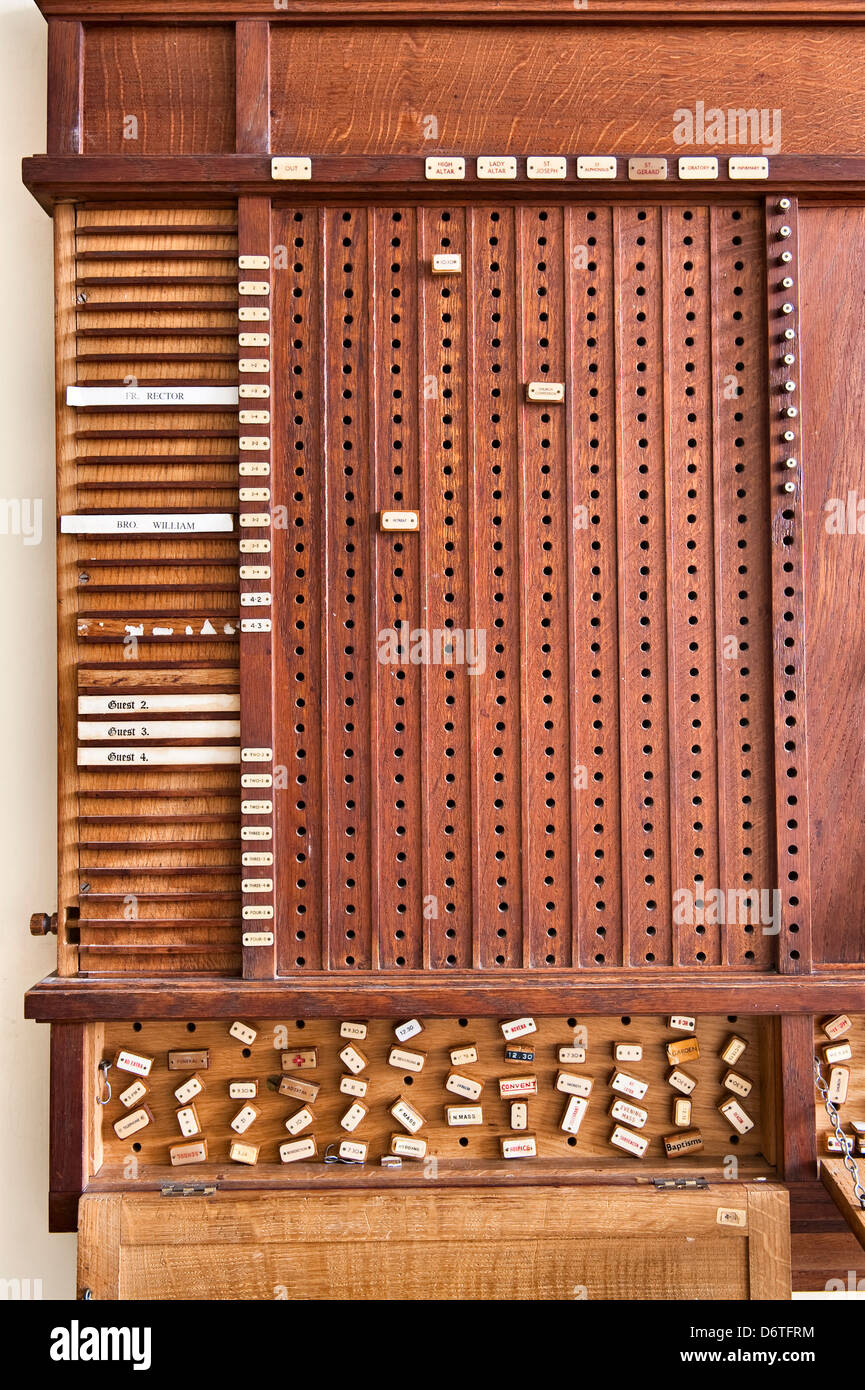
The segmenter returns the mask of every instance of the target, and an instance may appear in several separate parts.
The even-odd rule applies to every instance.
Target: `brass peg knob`
[[[33,913],[30,918],[30,933],[35,936],[45,936],[49,934],[57,935],[58,925],[57,913],[52,914],[44,913]]]

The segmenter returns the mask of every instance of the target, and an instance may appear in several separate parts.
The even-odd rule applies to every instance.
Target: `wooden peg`
[[[611,1089],[631,1099],[640,1100],[644,1098],[649,1088],[648,1083],[617,1070],[611,1076],[610,1085]]]
[[[209,1069],[210,1054],[208,1049],[198,1049],[194,1050],[174,1050],[168,1052],[168,1069],[172,1071],[181,1070],[194,1072]]]
[[[680,1015],[674,1015],[668,1017],[668,1026],[671,1030],[692,1033],[696,1030],[696,1019],[694,1016]]]
[[[531,1034],[537,1031],[534,1019],[529,1016],[501,1023],[500,1027],[505,1041],[511,1041],[515,1038]]]
[[[283,1051],[281,1055],[281,1065],[283,1072],[315,1069],[318,1065],[318,1055],[317,1048],[310,1048],[296,1049],[292,1051]]]
[[[637,1042],[619,1042],[613,1044],[613,1053],[614,1061],[618,1063],[632,1063],[642,1061],[643,1055],[643,1048],[641,1043]]]
[[[565,392],[564,384],[544,381],[531,381],[526,384],[526,401],[534,403],[563,403]]]
[[[593,1082],[591,1078],[563,1071],[559,1071],[556,1076],[555,1087],[557,1091],[581,1097],[588,1099],[592,1092]]]
[[[526,1133],[518,1138],[504,1137],[500,1138],[500,1151],[503,1159],[516,1159],[537,1157],[537,1145],[536,1136]]]
[[[557,1059],[560,1065],[580,1065],[585,1064],[587,1055],[587,1050],[585,1046],[573,1045],[561,1046],[557,1048]]]
[[[356,1041],[362,1041],[366,1039],[368,1031],[368,1025],[366,1021],[341,1021],[339,1033],[341,1038]]]
[[[230,1122],[230,1126],[235,1133],[240,1134],[244,1134],[257,1118],[260,1112],[255,1106],[248,1104],[241,1109]]]
[[[339,1058],[352,1074],[357,1075],[367,1067],[368,1063],[368,1057],[352,1044],[347,1044],[339,1054]]]
[[[123,1140],[128,1138],[150,1124],[154,1118],[147,1105],[142,1107],[121,1117],[113,1125],[114,1131],[118,1138]]]
[[[258,1080],[234,1080],[229,1082],[229,1098],[234,1099],[248,1100],[257,1098],[258,1094]]]
[[[251,1166],[257,1165],[260,1150],[260,1146],[235,1140],[231,1144],[229,1150],[229,1157],[231,1161]]]
[[[852,1049],[849,1043],[843,1042],[823,1046],[822,1052],[824,1060],[826,1064],[832,1066],[836,1064],[848,1061],[852,1059]]]
[[[191,1104],[180,1109],[176,1113],[177,1122],[182,1136],[188,1139],[201,1133],[201,1127],[195,1106]]]
[[[522,1101],[513,1101],[510,1106],[510,1126],[512,1130],[519,1131],[523,1131],[527,1129],[528,1117],[528,1107],[526,1102]]]
[[[476,1101],[481,1097],[484,1087],[484,1082],[468,1076],[452,1069],[445,1080],[445,1089],[469,1101]]]
[[[516,1098],[523,1098],[538,1095],[538,1089],[537,1077],[533,1075],[520,1076],[500,1078],[498,1083],[500,1098],[508,1100]]]
[[[394,1027],[394,1032],[395,1036],[400,1043],[404,1043],[417,1036],[424,1031],[423,1025],[418,1019],[414,1018]]]
[[[701,1132],[697,1127],[690,1130],[666,1136],[663,1139],[665,1154],[667,1158],[675,1158],[702,1151],[703,1147],[703,1140]]]
[[[287,1141],[279,1146],[279,1155],[281,1162],[286,1163],[316,1158],[317,1154],[316,1142],[314,1136],[304,1136],[303,1138]]]
[[[184,1166],[207,1161],[207,1142],[203,1138],[191,1143],[176,1144],[169,1147],[169,1158],[171,1166]]]
[[[690,1037],[667,1042],[666,1047],[667,1062],[672,1066],[699,1060],[700,1056],[700,1050],[699,1043],[696,1037]]]
[[[366,1094],[368,1087],[368,1081],[351,1075],[341,1076],[339,1087],[340,1093],[352,1096],[356,1098],[363,1098]]]
[[[314,1123],[314,1115],[312,1109],[308,1106],[304,1106],[287,1119],[285,1120],[284,1125],[286,1130],[290,1135],[295,1136],[301,1133],[308,1128]]]
[[[426,1054],[422,1052],[409,1051],[401,1048],[392,1047],[388,1057],[388,1064],[403,1071],[418,1073],[422,1070],[426,1060]]]
[[[739,1134],[747,1134],[754,1126],[754,1122],[747,1114],[739,1103],[737,1099],[732,1098],[718,1105],[719,1111]]]
[[[348,1132],[353,1132],[360,1124],[368,1112],[368,1107],[363,1104],[359,1101],[355,1101],[343,1115],[340,1120],[340,1126]]]
[[[445,1108],[446,1122],[449,1127],[462,1127],[483,1125],[483,1111],[481,1105],[463,1105],[461,1106],[449,1106]]]
[[[174,1095],[176,1100],[182,1105],[186,1104],[197,1096],[203,1093],[205,1089],[205,1084],[198,1074],[194,1074],[174,1090]]]
[[[305,1082],[291,1075],[285,1075],[280,1079],[278,1093],[305,1102],[314,1103],[321,1088],[319,1084]]]
[[[850,1076],[850,1069],[842,1066],[834,1066],[830,1071],[828,1082],[828,1099],[836,1106],[844,1104],[847,1100]]]
[[[649,1118],[648,1111],[620,1098],[612,1103],[609,1112],[610,1117],[634,1129],[640,1129],[644,1128]]]
[[[746,1041],[736,1034],[730,1036],[720,1054],[721,1059],[726,1062],[729,1066],[734,1066],[744,1053],[748,1045]]]
[[[427,1151],[427,1140],[400,1134],[391,1134],[390,1139],[390,1154],[401,1158],[422,1159],[426,1157]]]
[[[649,1145],[649,1139],[628,1129],[621,1125],[616,1125],[610,1137],[610,1144],[631,1155],[640,1159],[644,1157]]]
[[[478,1049],[476,1044],[467,1044],[462,1046],[451,1049],[449,1054],[451,1065],[456,1067],[473,1064],[478,1062]]]
[[[680,1068],[675,1068],[668,1073],[666,1078],[669,1085],[674,1089],[687,1096],[691,1095],[697,1084],[697,1079],[687,1072]]]
[[[571,1135],[577,1135],[588,1109],[588,1101],[581,1097],[571,1095],[568,1100],[560,1124],[562,1130]]]
[[[251,1046],[257,1036],[257,1030],[247,1023],[240,1021],[234,1021],[229,1028],[229,1035],[247,1046]]]
[[[434,253],[432,257],[432,273],[436,275],[459,274],[462,270],[462,258],[460,253]]]
[[[673,1108],[673,1124],[680,1128],[690,1128],[692,1119],[692,1103],[690,1099],[682,1096],[679,1096],[674,1099]]]
[[[363,1163],[367,1160],[369,1146],[367,1141],[343,1139],[339,1144],[337,1152],[339,1158],[345,1161]]]
[[[832,1042],[836,1042],[850,1031],[853,1025],[852,1019],[847,1014],[839,1014],[824,1021],[821,1026],[825,1036]]]
[[[145,1077],[149,1076],[155,1058],[121,1049],[115,1055],[113,1064],[118,1070],[136,1075],[140,1077]]]
[[[425,1123],[424,1117],[416,1107],[400,1096],[390,1109],[390,1113],[409,1133],[414,1134],[422,1128]]]
[[[120,1102],[125,1108],[129,1109],[136,1105],[149,1094],[149,1089],[141,1080],[136,1080],[129,1087],[119,1094],[118,1098]]]
[[[748,1096],[753,1088],[753,1084],[751,1080],[739,1073],[733,1070],[728,1070],[722,1080],[722,1084],[725,1089],[740,1097],[744,1098]]]

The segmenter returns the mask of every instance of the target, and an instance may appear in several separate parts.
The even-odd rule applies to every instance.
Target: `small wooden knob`
[[[30,918],[30,931],[33,936],[45,936],[49,934],[57,934],[58,921],[57,914],[39,913],[33,913]]]

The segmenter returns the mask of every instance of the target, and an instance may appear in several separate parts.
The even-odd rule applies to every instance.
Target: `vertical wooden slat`
[[[529,381],[564,383],[564,362],[562,209],[521,208],[520,213],[520,285],[522,398],[519,408],[522,485],[522,602],[524,613],[522,663],[525,673],[527,703],[524,709],[524,794],[527,798],[526,838],[523,849],[528,909],[525,964],[570,966],[572,939],[570,818],[571,810],[567,536],[565,461],[565,417],[562,405],[527,402],[524,389]]]
[[[781,1090],[783,1175],[786,1182],[810,1181],[815,1177],[817,1157],[813,1101],[815,1094],[814,1069],[813,1021],[810,1015],[785,1015],[780,1018],[780,1082]]]
[[[369,420],[370,380],[368,305],[368,248],[366,214],[360,209],[325,209],[322,277],[324,334],[322,360],[327,574],[324,630],[327,652],[324,793],[328,800],[328,895],[329,961],[331,969],[369,969],[373,963],[370,862],[372,758],[370,746],[370,678],[375,657],[369,607],[369,583],[374,521],[370,514]]]
[[[273,574],[269,580],[240,579],[240,702],[242,799],[272,801],[275,794],[273,783],[272,604],[252,605],[248,599],[273,592]],[[245,449],[241,442],[247,437],[272,439],[273,420],[272,322],[239,324],[240,333],[268,331],[269,347],[239,347],[239,358],[271,363],[267,371],[239,371],[239,411],[267,409],[271,420],[269,426],[239,423],[240,509],[240,564],[272,564],[272,470],[265,476],[244,476],[244,463],[271,465],[272,449]],[[243,815],[242,825],[270,828],[272,837],[266,841],[244,841],[242,874],[243,974],[246,979],[269,979],[276,975],[275,915],[277,863],[256,864],[256,855],[273,856],[273,813]],[[238,200],[238,256],[271,257],[271,199],[243,197]],[[259,281],[270,286],[271,269],[238,269],[240,281]],[[240,296],[242,307],[272,307],[270,293]],[[247,484],[253,491],[264,490],[268,500],[243,500]],[[267,388],[267,398],[244,397],[244,387]],[[267,542],[266,553],[244,553],[245,544]],[[257,884],[270,882],[269,891],[258,891]],[[259,785],[261,777],[269,779],[269,787]]]
[[[688,910],[674,917],[674,958],[677,965],[718,965],[722,959],[723,915],[716,910],[719,876],[717,841],[717,769],[715,745],[714,554],[712,455],[712,394],[709,241],[707,208],[664,208],[664,252],[666,397],[665,402],[668,484],[668,594],[672,880],[674,906],[680,889]]]
[[[806,726],[807,693],[805,629],[804,561],[806,542],[801,494],[802,458],[798,256],[798,199],[791,199],[789,208],[780,209],[775,193],[766,199],[767,297],[768,330],[769,470],[771,492],[772,608],[774,623],[775,805],[778,884],[781,895],[777,966],[782,974],[810,973],[812,969],[807,731]],[[786,457],[796,459],[795,468],[785,468]],[[783,251],[791,254],[789,262],[780,261]],[[781,284],[784,277],[793,281],[789,288]],[[786,353],[794,359],[787,365],[782,359]]]
[[[473,624],[485,658],[471,678],[476,886],[475,897],[475,964],[480,968],[517,967],[522,963],[523,921],[522,917],[519,594],[517,585],[519,533],[518,512],[517,417],[521,386],[511,354],[517,328],[513,288],[516,264],[514,208],[473,209],[469,250],[471,272],[472,356],[469,407],[469,457],[474,460],[472,483],[474,602]]]
[[[92,1050],[88,1045],[88,1025],[77,1023],[53,1023],[50,1028],[50,1088],[51,1102],[49,1114],[49,1231],[56,1232],[77,1230],[78,1199],[88,1180],[90,1106],[93,1102],[92,1078],[86,1078],[85,1071]]]
[[[83,25],[80,21],[51,18],[48,22],[47,154],[79,154],[83,152],[83,74],[84,32]]]
[[[568,284],[568,363],[566,393],[570,430],[568,449],[570,488],[568,507],[573,549],[573,592],[570,610],[572,658],[572,727],[573,833],[579,863],[575,887],[577,941],[574,962],[584,967],[619,966],[622,962],[619,772],[619,687],[618,646],[613,237],[612,208],[579,206],[567,210],[564,239]]]
[[[267,153],[270,149],[270,23],[266,20],[238,20],[235,25],[235,86],[236,120],[235,140],[237,153]]]
[[[280,974],[325,967],[322,896],[322,849],[325,802],[322,781],[322,569],[324,478],[318,393],[321,356],[320,323],[320,253],[317,209],[288,207],[274,212],[273,334],[275,465],[272,480],[274,515],[279,521],[272,531],[274,592],[279,596],[275,607],[273,696],[275,749],[274,830],[275,852],[280,869],[280,891],[277,906],[277,967]]]
[[[616,291],[618,412],[617,437],[620,525],[620,660],[623,670],[621,729],[623,906],[629,950],[624,964],[672,964],[672,945],[669,923],[670,884],[668,711],[666,635],[665,474],[663,439],[663,353],[661,301],[660,213],[657,208],[622,208],[614,213],[617,247],[617,287]]]
[[[773,802],[772,657],[768,532],[769,472],[766,454],[765,280],[763,219],[759,208],[719,206],[711,209],[715,497],[718,796],[720,885],[728,893],[769,893],[768,904],[776,881],[772,809]],[[727,921],[723,965],[768,969],[777,952],[771,922]]]

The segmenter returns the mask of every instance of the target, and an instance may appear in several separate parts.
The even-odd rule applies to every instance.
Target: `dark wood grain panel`
[[[861,303],[865,214],[857,208],[800,211],[802,389],[807,405],[802,421],[804,458],[801,501],[804,510],[807,620],[806,664],[811,676],[808,708],[811,815],[806,832],[811,846],[813,954],[818,962],[849,964],[862,960],[865,895],[860,808],[863,788],[862,674],[865,664],[861,623],[847,610],[865,583],[865,533],[860,442],[865,421],[861,383],[864,368]]]
[[[228,25],[88,25],[84,61],[84,130],[83,153],[164,154],[226,152],[235,149],[235,57],[233,28]]]
[[[83,90],[84,30],[78,19],[64,20],[57,19],[49,22],[48,33],[48,107],[47,152],[55,154],[81,154]]]
[[[270,148],[270,24],[259,20],[240,20],[235,24],[236,148],[238,152],[268,152]]]

